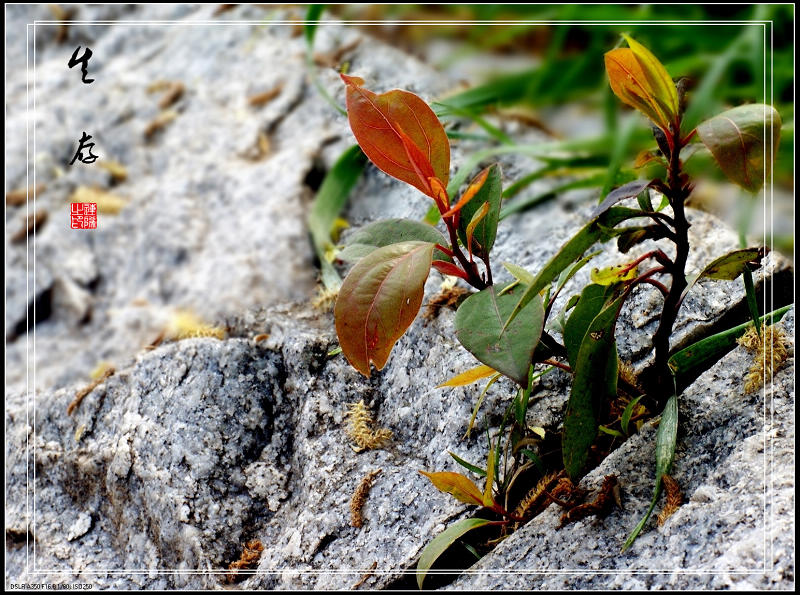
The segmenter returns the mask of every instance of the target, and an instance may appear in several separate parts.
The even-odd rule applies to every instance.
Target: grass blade
[[[339,158],[327,174],[318,191],[308,217],[308,223],[315,251],[320,261],[322,283],[328,289],[338,289],[341,285],[341,279],[325,254],[332,247],[331,230],[335,221],[346,204],[350,193],[360,177],[366,164],[366,157],[357,145],[347,149]]]

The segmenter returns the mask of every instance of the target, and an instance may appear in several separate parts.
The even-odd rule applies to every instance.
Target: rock
[[[91,582],[101,588],[218,588],[247,543],[258,538],[263,546],[257,574],[240,583],[251,589],[346,589],[376,566],[365,587],[388,588],[412,565],[431,538],[472,510],[437,491],[417,470],[458,470],[450,451],[480,466],[486,463],[485,427],[497,429],[516,388],[502,380],[490,389],[471,437],[463,438],[478,392],[477,388],[437,389],[433,387],[476,364],[455,340],[451,309],[416,322],[396,346],[385,370],[363,379],[339,356],[326,355],[337,344],[331,316],[308,309],[316,275],[305,219],[318,179],[353,140],[349,127],[305,78],[305,40],[281,24],[217,26],[212,36],[198,21],[303,17],[292,9],[245,6],[214,16],[212,6],[77,7],[80,21],[115,19],[180,20],[183,26],[70,26],[67,44],[57,44],[49,27],[36,28],[36,71],[36,182],[48,186],[35,200],[50,216],[29,244],[7,244],[7,495],[7,581]],[[452,87],[447,79],[422,63],[356,30],[335,25],[319,27],[315,48],[324,53],[362,39],[349,56],[350,68],[377,91],[403,87],[432,100]],[[587,218],[594,196],[578,192],[502,222],[493,262],[511,261],[535,272]],[[431,201],[369,166],[353,193],[346,217],[355,226],[383,217],[423,217]],[[677,324],[676,347],[723,326],[744,300],[740,282],[709,285],[691,295]],[[10,188],[26,187],[27,78],[11,74],[7,86],[7,176]],[[647,365],[658,294],[643,289],[621,316],[620,354],[639,371]],[[98,230],[77,233],[68,227],[68,198],[81,186],[109,188],[128,202],[116,215],[100,213]],[[386,449],[357,452],[343,429],[346,407],[363,399],[379,425],[394,432]],[[542,378],[528,420],[556,436],[567,394],[568,375],[555,371]],[[736,245],[735,236],[712,217],[692,211],[693,270]],[[225,330],[226,339],[196,338],[164,343],[148,351],[180,307]],[[26,72],[23,23],[51,18],[44,6],[9,6],[8,72]],[[93,135],[98,155],[124,164],[128,178],[116,182],[106,170],[82,164],[67,166],[82,130]],[[93,48],[89,71],[97,82],[86,86],[65,64],[77,43]],[[363,477],[381,468],[362,508],[363,527],[350,526],[350,500]],[[70,417],[64,411],[103,360],[118,370],[92,390]],[[500,158],[506,183],[518,180],[536,165],[531,158],[507,155]],[[148,86],[161,80],[182,82],[185,92],[168,108],[158,107],[164,93],[147,93]],[[758,278],[777,284],[791,274],[785,259],[774,257]],[[343,103],[343,87],[334,70],[319,69],[319,80],[338,103]],[[627,255],[605,250],[592,266],[616,265],[653,247],[652,242]],[[621,469],[650,467],[650,449],[642,445],[636,452],[648,462],[616,454]],[[453,141],[454,173],[480,145]],[[24,207],[8,207],[6,234],[16,232]],[[426,284],[426,301],[439,291],[443,278],[434,271]],[[268,103],[253,107],[247,98],[279,88]],[[564,291],[564,300],[588,279],[588,267]],[[644,483],[629,492],[638,507],[648,488]],[[43,578],[28,567],[35,546],[36,568],[54,572]],[[524,192],[534,194],[548,189],[541,180]],[[526,132],[528,142],[544,141],[542,133]],[[158,117],[164,126],[144,135]]]
[[[656,526],[655,513],[629,551],[621,555],[620,548],[649,505],[653,487],[655,423],[649,423],[584,478],[580,486],[596,490],[606,474],[617,474],[622,488],[624,510],[616,510],[603,521],[590,517],[557,531],[560,510],[554,505],[508,538],[449,587],[454,590],[537,589],[682,589],[739,589],[758,590],[791,588],[794,583],[794,418],[794,353],[795,313],[792,309],[778,325],[791,340],[790,359],[781,366],[765,389],[744,395],[744,373],[753,362],[753,354],[740,346],[719,361],[679,397],[680,432],[672,473],[682,492],[684,504],[660,527]]]

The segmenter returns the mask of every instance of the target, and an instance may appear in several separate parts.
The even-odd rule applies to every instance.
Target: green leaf
[[[506,320],[504,327],[508,327],[520,311],[544,288],[559,276],[561,272],[579,258],[589,248],[597,242],[609,239],[607,228],[612,228],[623,221],[645,215],[642,211],[620,207],[613,207],[578,231],[561,249],[557,254],[552,257],[537,276],[532,284],[528,286]]]
[[[621,428],[626,435],[629,435],[628,428],[629,423],[637,404],[645,395],[640,395],[629,402],[625,408],[621,416]]]
[[[610,288],[597,284],[590,284],[584,288],[574,309],[564,327],[563,337],[570,365],[574,370],[576,365],[580,348],[589,327],[605,305],[611,293]]]
[[[486,471],[472,464],[461,458],[453,452],[449,452],[452,458],[460,465],[473,472],[481,477],[485,477],[487,475]]]
[[[698,125],[697,132],[700,139],[713,155],[718,165],[730,180],[747,190],[755,193],[761,188],[771,171],[773,156],[777,149],[780,135],[781,119],[777,111],[770,106],[761,104],[747,104],[728,110]]]
[[[461,502],[468,504],[481,506],[483,501],[483,494],[474,482],[462,474],[453,472],[426,472],[421,470],[418,472],[427,477],[439,491],[448,493]]]
[[[724,354],[731,350],[736,344],[736,339],[744,334],[748,328],[753,326],[754,322],[750,321],[730,329],[705,338],[675,353],[669,360],[669,365],[678,379],[689,376],[696,369],[705,367],[716,361]],[[768,314],[761,319],[767,324],[773,324],[781,319],[786,312],[791,309],[794,305],[787,305]]]
[[[484,526],[492,522],[488,520],[477,518],[464,519],[453,524],[431,541],[422,552],[417,567],[417,579],[418,587],[421,589],[427,573],[435,562],[441,555],[445,551],[458,539],[471,530]]]
[[[541,300],[538,296],[531,300],[522,311],[519,321],[515,321],[503,331],[503,324],[518,300],[518,290],[498,296],[498,289],[493,285],[466,299],[459,307],[455,319],[456,335],[460,343],[480,361],[514,380],[524,388],[527,384],[529,371],[534,351],[538,343],[544,323],[544,312]]]
[[[489,254],[494,243],[499,219],[500,206],[502,195],[501,174],[500,165],[494,164],[489,169],[488,177],[472,199],[461,207],[458,230],[459,238],[464,246],[469,245],[469,236],[468,229],[473,220],[479,213],[485,203],[489,205],[485,216],[476,223],[471,235],[480,245],[482,250],[478,254],[483,257]]]
[[[487,462],[487,474],[485,487],[482,502],[484,507],[490,507],[494,504],[494,500],[492,491],[495,478],[495,450],[490,447]]]
[[[519,452],[534,463],[534,464],[542,475],[546,474],[546,468],[540,457],[534,452],[528,449],[523,449]]]
[[[359,261],[351,270],[344,281],[335,304],[334,313],[336,330],[343,353],[352,366],[366,376],[370,377],[370,360],[379,371],[384,367],[393,346],[415,319],[422,302],[424,286],[431,267],[434,244],[423,242],[404,242],[379,248]]]
[[[640,207],[644,211],[653,211],[653,208],[651,200],[649,189],[645,189],[637,195],[637,201]]]
[[[334,223],[347,202],[348,196],[360,177],[367,162],[366,157],[358,146],[352,146],[343,152],[325,177],[318,191],[308,217],[308,224],[314,247],[321,264],[323,285],[329,289],[338,288],[341,284],[341,280],[338,274],[326,257],[326,253],[333,245],[331,238],[331,233]]]
[[[309,47],[313,47],[314,38],[316,33],[316,29],[321,16],[325,8],[325,4],[313,4],[308,7],[304,21],[305,21],[304,32],[307,43]]]
[[[447,245],[447,241],[437,229],[425,223],[413,220],[398,218],[393,218],[374,222],[363,227],[348,237],[345,243],[345,247],[337,254],[338,259],[348,262],[357,261],[380,247],[407,241],[420,241]],[[433,259],[451,261],[450,257],[436,249]]]
[[[655,507],[662,488],[662,476],[669,473],[674,457],[677,440],[678,417],[677,396],[673,394],[668,400],[661,418],[657,432],[656,443],[656,478],[653,496],[649,507],[644,517],[637,525],[626,541],[622,548],[623,552],[630,547],[641,532]]]
[[[587,255],[574,264],[572,267],[561,272],[556,283],[555,295],[557,295],[563,288],[566,283],[582,268],[592,259],[602,252],[600,251],[596,251]],[[529,286],[530,282],[527,283]]]
[[[736,250],[728,253],[716,259],[710,263],[698,274],[688,277],[687,281],[687,286],[682,293],[681,300],[687,295],[689,291],[698,280],[702,278],[708,278],[716,280],[726,280],[731,281],[735,279],[752,265],[759,263],[765,254],[765,248],[751,248]]]
[[[562,451],[565,468],[570,478],[575,481],[579,478],[587,459],[588,452],[597,435],[598,429],[598,416],[602,403],[608,399],[616,397],[616,393],[610,394],[611,389],[616,387],[616,378],[610,377],[617,372],[616,365],[610,367],[609,360],[616,360],[614,330],[617,316],[627,294],[622,294],[598,314],[589,326],[579,349],[574,369],[574,378],[564,423],[564,431],[562,439]]]

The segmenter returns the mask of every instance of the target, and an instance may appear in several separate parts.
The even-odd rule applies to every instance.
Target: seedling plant
[[[584,226],[535,274],[511,263],[502,263],[515,280],[503,286],[496,285],[492,252],[501,215],[502,176],[499,164],[490,165],[474,176],[462,193],[448,192],[451,153],[447,133],[432,109],[419,97],[403,89],[376,94],[366,88],[361,77],[344,75],[348,119],[361,151],[382,171],[430,197],[446,233],[425,222],[400,219],[373,222],[351,235],[339,258],[355,262],[341,286],[333,314],[342,352],[352,366],[366,376],[385,367],[393,346],[417,317],[430,269],[458,278],[475,290],[458,308],[455,318],[456,339],[482,364],[447,383],[454,386],[489,377],[491,383],[502,374],[520,387],[502,422],[501,435],[490,445],[485,468],[456,458],[461,465],[486,479],[483,490],[464,474],[453,472],[423,472],[436,487],[465,503],[482,507],[489,518],[468,518],[452,525],[429,544],[418,563],[418,583],[441,553],[467,532],[482,526],[497,525],[505,535],[555,501],[567,509],[562,524],[589,514],[606,514],[618,486],[611,475],[593,502],[580,504],[583,493],[575,486],[593,461],[592,449],[602,437],[625,438],[644,398],[661,416],[655,445],[656,477],[651,505],[622,548],[629,548],[653,511],[674,458],[678,423],[677,373],[692,365],[685,352],[670,354],[670,338],[685,296],[700,278],[732,280],[743,274],[753,317],[758,321],[751,274],[765,254],[764,247],[742,248],[714,260],[696,274],[687,277],[686,268],[690,247],[685,204],[695,186],[683,169],[683,161],[701,142],[730,180],[754,194],[762,187],[770,169],[780,127],[778,112],[768,105],[743,105],[726,111],[689,130],[682,129],[687,93],[684,79],[673,80],[657,58],[633,38],[624,36],[628,45],[605,53],[606,72],[614,95],[649,119],[656,146],[636,161],[657,166],[658,175],[625,183],[604,196]],[[544,372],[542,366],[570,371],[572,379],[560,446],[563,470],[549,474],[533,447],[542,436],[527,424],[526,416],[534,378]],[[616,344],[617,320],[624,305],[643,284],[655,288],[662,296],[658,326],[652,338],[654,362],[640,380],[641,391],[620,366]],[[591,272],[591,282],[556,312],[556,300],[569,280],[598,253],[589,253],[593,246],[615,238],[622,254],[646,240],[659,240],[672,248],[651,250],[628,262]],[[510,499],[521,477],[534,471],[540,479],[532,489]],[[636,199],[636,207],[619,206],[625,199]]]

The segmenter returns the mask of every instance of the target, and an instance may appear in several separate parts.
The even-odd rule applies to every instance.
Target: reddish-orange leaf
[[[410,241],[381,247],[359,260],[344,280],[336,302],[334,312],[336,329],[342,352],[353,367],[366,376],[370,377],[370,360],[379,371],[384,367],[393,346],[414,320],[421,306],[424,286],[430,270],[435,243]]]
[[[490,168],[486,168],[481,172],[475,178],[462,196],[454,206],[450,210],[443,214],[443,217],[451,216],[455,214],[477,194],[483,186],[487,179],[489,174]]]
[[[417,188],[427,195],[435,198],[428,177],[436,177],[446,186],[449,176],[450,148],[445,131],[432,110],[421,98],[407,91],[394,90],[378,95],[364,88],[363,79],[342,74],[342,78],[347,86],[347,110],[351,128],[362,150],[375,165],[386,173]]]
[[[449,493],[458,500],[467,504],[483,506],[483,494],[479,488],[468,478],[460,473],[452,472],[427,472],[420,470],[419,472],[429,478],[433,484],[438,490]]]
[[[438,178],[432,177],[428,180],[433,191],[434,199],[441,212],[446,210],[449,206],[449,197],[445,186]]]
[[[468,279],[468,276],[465,271],[456,265],[450,262],[439,260],[432,261],[432,266],[444,275],[456,276],[464,279]]]
[[[471,259],[472,255],[472,250],[473,234],[476,227],[487,214],[488,214],[490,206],[488,202],[485,202],[474,214],[466,229],[467,248]]]

